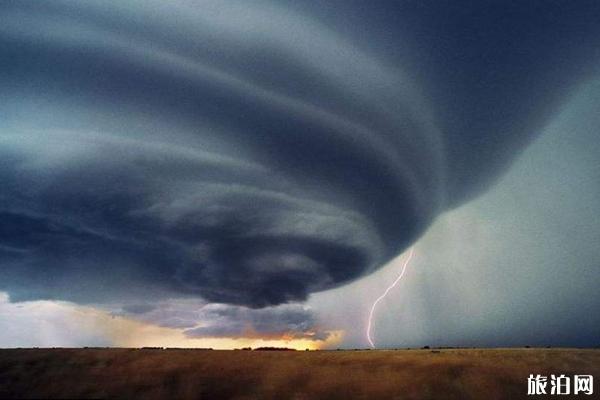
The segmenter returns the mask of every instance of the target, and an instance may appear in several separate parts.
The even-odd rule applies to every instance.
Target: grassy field
[[[0,349],[0,398],[13,397],[58,398],[231,399],[506,399],[527,398],[527,378],[530,373],[551,374],[591,374],[600,380],[600,350],[556,349],[460,349],[438,350],[269,352],[249,351],[101,349]],[[598,382],[595,383],[594,397],[598,392]]]

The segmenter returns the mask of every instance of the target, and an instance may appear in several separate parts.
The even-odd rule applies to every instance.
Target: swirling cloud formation
[[[136,299],[199,296],[208,301],[258,308],[306,299],[309,293],[335,287],[375,270],[415,241],[441,211],[461,203],[489,185],[576,83],[585,78],[598,58],[598,8],[593,2],[508,4],[504,7],[460,4],[441,6],[430,1],[372,5],[355,25],[351,15],[362,7],[351,2],[299,5],[265,2],[179,1],[24,1],[0,4],[0,287],[14,299],[57,298],[81,302],[132,301]],[[369,30],[379,22],[384,33]],[[397,49],[385,58],[382,48]],[[322,7],[338,9],[336,17]]]

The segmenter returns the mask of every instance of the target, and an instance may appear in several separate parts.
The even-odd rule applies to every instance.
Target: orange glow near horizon
[[[325,340],[314,340],[306,338],[292,338],[284,336],[280,338],[243,337],[239,338],[195,338],[186,336],[182,331],[175,329],[158,327],[133,321],[135,327],[130,325],[131,321],[127,321],[123,327],[119,326],[112,333],[115,345],[122,347],[165,347],[188,348],[211,348],[219,350],[230,350],[242,348],[275,347],[284,347],[299,350],[313,350],[331,348],[340,343],[343,337],[343,332],[339,331],[330,332],[330,336]]]
[[[20,325],[26,323],[30,326],[41,325],[43,329],[28,329],[38,335],[21,342],[16,342],[18,347],[72,347],[95,346],[126,347],[136,348],[143,347],[202,348],[225,350],[248,347],[284,347],[300,350],[312,350],[334,348],[343,340],[344,331],[331,331],[325,340],[316,340],[309,337],[299,338],[295,331],[282,334],[261,334],[249,330],[238,338],[198,338],[186,336],[182,329],[163,327],[121,316],[112,315],[105,310],[90,306],[84,306],[64,301],[42,300],[11,303],[7,294],[0,292],[0,314],[12,325]]]
[[[308,338],[297,338],[291,333],[284,334],[279,336],[261,337],[255,333],[249,333],[248,337],[232,338],[197,338],[186,336],[181,329],[162,327],[119,316],[113,316],[101,310],[89,307],[75,306],[74,314],[81,322],[94,325],[91,329],[100,331],[111,340],[112,345],[116,347],[161,347],[184,348],[210,348],[222,350],[229,350],[246,347],[256,348],[261,347],[285,347],[300,350],[315,350],[335,347],[343,340],[344,331],[330,331],[328,337],[324,340],[315,340]]]

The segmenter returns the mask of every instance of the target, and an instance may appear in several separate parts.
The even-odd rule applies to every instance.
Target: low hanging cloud
[[[141,347],[145,346],[230,349],[244,347],[283,346],[301,349],[312,348],[336,347],[343,338],[343,331],[323,332],[311,323],[310,310],[305,307],[285,305],[271,309],[243,311],[222,311],[227,308],[233,310],[237,306],[211,305],[203,311],[202,307],[207,305],[198,300],[172,300],[142,304],[130,304],[110,310],[106,305],[101,308],[80,305],[68,302],[39,300],[13,303],[5,292],[0,292],[0,326],[2,333],[2,346],[6,348],[21,347],[73,347],[94,346]],[[223,328],[223,335],[219,337],[186,332],[186,327],[213,326],[218,323],[229,323],[229,329]],[[246,327],[253,323],[256,328],[266,330],[257,336],[258,330],[251,331],[247,329],[240,336],[232,326],[238,321],[217,316],[224,313],[246,319]],[[274,317],[263,317],[272,312]],[[272,320],[281,317],[281,321]]]
[[[169,299],[158,302],[134,303],[126,304],[114,307],[110,311],[111,315],[133,319],[162,327],[180,329],[185,329],[194,327],[198,325],[201,319],[201,310],[208,304],[200,299]]]
[[[124,305],[119,310],[113,311],[112,315],[123,317],[167,328],[183,329],[184,334],[190,338],[216,338],[251,339],[255,338],[284,340],[303,339],[318,341],[326,341],[332,333],[321,327],[310,308],[299,304],[287,304],[257,309],[240,306],[212,303],[208,304],[196,299],[182,300],[175,300],[171,299],[155,303],[141,303]]]
[[[12,300],[62,299],[84,303],[122,302],[130,305],[146,299],[191,298],[255,308],[305,300],[310,293],[336,287],[372,272],[416,241],[439,213],[464,202],[490,185],[577,83],[589,75],[598,58],[598,7],[591,4],[567,5],[528,2],[503,11],[508,18],[492,17],[484,6],[472,5],[466,21],[463,4],[441,6],[438,2],[377,6],[371,11],[400,18],[389,26],[400,31],[387,46],[407,50],[382,62],[378,41],[361,35],[371,21],[365,15],[364,26],[354,26],[342,17],[351,5],[340,3],[340,18],[323,24],[318,4],[299,8],[262,2],[225,2],[91,1],[78,4],[67,1],[24,1],[0,4],[0,210],[0,288],[10,293]],[[237,335],[246,328],[230,322],[249,319],[251,328],[261,332],[273,323],[272,314],[234,308],[206,311],[225,319],[223,334]],[[278,317],[305,332],[301,310],[285,309]],[[190,328],[189,335],[210,335],[217,327]],[[154,311],[137,307],[128,311],[144,315]],[[551,27],[558,19],[564,30]]]
[[[298,305],[283,305],[275,307],[270,307],[256,310],[247,308],[217,304],[212,304],[205,307],[201,313],[201,320],[209,321],[199,326],[185,331],[186,335],[190,337],[217,337],[250,338],[254,337],[267,338],[306,339],[324,341],[328,339],[330,332],[322,330],[308,308]]]

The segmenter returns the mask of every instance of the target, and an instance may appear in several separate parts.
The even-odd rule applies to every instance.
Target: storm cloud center
[[[209,301],[259,308],[306,299],[310,293],[342,285],[375,270],[414,242],[442,210],[468,196],[480,182],[491,182],[511,151],[523,145],[532,133],[499,131],[477,108],[457,117],[472,117],[477,132],[463,130],[440,104],[457,103],[456,99],[433,97],[401,68],[379,58],[306,12],[273,4],[201,2],[196,5],[180,2],[167,7],[158,2],[91,2],[79,5],[61,1],[44,3],[25,1],[1,5],[0,23],[1,95],[0,150],[0,239],[1,287],[15,299],[59,298],[81,302],[128,301],[150,295],[159,297],[200,296]],[[487,156],[473,159],[472,153],[480,151]]]

